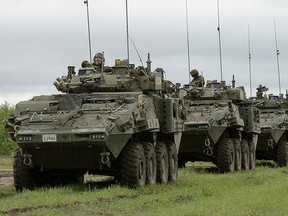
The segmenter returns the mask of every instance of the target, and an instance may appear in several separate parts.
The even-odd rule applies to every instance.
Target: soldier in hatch
[[[90,61],[84,60],[81,64],[82,69],[83,68],[87,68],[92,67],[94,66],[88,62]]]
[[[92,64],[94,67],[96,71],[100,72],[104,71],[102,72],[110,72],[113,70],[110,67],[106,66],[104,66],[105,62],[105,57],[104,59],[103,53],[96,53],[93,59],[93,63]]]
[[[261,84],[255,89],[257,90],[256,95],[257,99],[262,99],[267,98],[266,92],[264,96],[263,97],[263,93],[269,90],[269,89],[265,87],[267,86],[262,86]]]
[[[94,67],[97,72],[101,73],[102,71],[102,66],[103,68],[103,72],[110,72],[113,70],[110,67],[106,66],[104,66],[105,62],[105,59],[102,53],[96,53],[93,59],[93,63],[90,63],[86,60],[83,61],[81,65],[82,68],[89,68]]]
[[[195,87],[204,87],[205,81],[203,76],[199,75],[199,73],[197,69],[192,69],[190,73],[193,78],[193,80],[189,83],[191,84]]]
[[[105,59],[102,53],[96,53],[93,59],[93,63],[92,63],[95,68],[97,67],[101,68],[102,66],[103,64],[104,66],[105,60]]]

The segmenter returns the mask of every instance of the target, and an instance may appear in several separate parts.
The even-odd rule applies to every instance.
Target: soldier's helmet
[[[91,67],[91,63],[90,65],[89,61],[85,60],[81,63],[81,66],[82,68]]]
[[[93,59],[95,61],[96,58],[98,58],[102,59],[102,62],[105,62],[105,59],[102,53],[96,53]]]
[[[190,73],[192,77],[198,76],[199,74],[197,69],[192,69]]]

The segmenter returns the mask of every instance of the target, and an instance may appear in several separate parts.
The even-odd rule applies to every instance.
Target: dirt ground
[[[12,184],[13,184],[13,171],[11,170],[0,170],[0,185],[2,185],[6,186]]]

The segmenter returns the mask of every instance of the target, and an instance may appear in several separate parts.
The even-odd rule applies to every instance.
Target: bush
[[[0,155],[9,155],[13,154],[16,148],[17,148],[17,144],[11,140],[10,136],[5,130],[3,123],[5,119],[9,114],[13,114],[15,110],[15,107],[10,105],[6,102],[4,104],[0,105],[0,123],[1,121],[0,130]]]

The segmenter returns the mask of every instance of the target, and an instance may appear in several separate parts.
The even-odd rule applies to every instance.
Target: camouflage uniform
[[[83,68],[87,68],[92,67],[94,66],[88,62],[90,61],[84,60],[81,64],[82,69]]]
[[[89,61],[85,60],[81,63],[81,67],[84,68],[93,68],[97,71],[95,72],[101,73],[102,71],[102,65],[103,67],[103,72],[110,72],[112,71],[111,67],[105,66],[104,67],[105,61],[105,59],[102,53],[99,53],[95,54],[95,55],[93,59],[93,63],[89,63]]]
[[[192,69],[190,73],[193,78],[193,80],[189,83],[192,85],[196,87],[203,87],[205,84],[205,80],[203,76],[199,75],[198,71],[196,69]]]
[[[112,71],[111,67],[105,66],[104,67],[105,61],[105,59],[102,53],[96,53],[93,59],[93,65],[96,71],[98,72],[102,72],[102,66],[103,68],[103,72],[110,72]]]
[[[269,89],[265,87],[267,86],[262,86],[261,83],[258,87],[258,88],[255,89],[257,90],[256,95],[257,99],[263,99],[264,98],[263,93],[264,92],[268,91]],[[267,99],[267,96],[265,93],[266,97]]]

